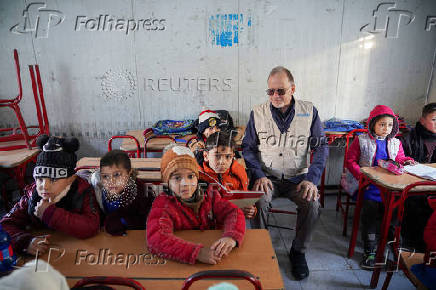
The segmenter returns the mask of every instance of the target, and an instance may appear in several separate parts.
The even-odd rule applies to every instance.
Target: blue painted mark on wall
[[[209,17],[209,39],[212,46],[229,47],[236,46],[240,44],[241,38],[241,34],[247,30],[251,29],[252,25],[252,21],[251,16],[246,17],[242,14],[219,14],[213,15]],[[245,18],[247,19],[245,23]]]

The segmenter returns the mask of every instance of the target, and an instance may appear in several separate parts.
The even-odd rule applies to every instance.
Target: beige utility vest
[[[310,162],[309,137],[313,116],[313,105],[311,102],[295,100],[295,115],[287,131],[282,134],[281,133],[272,116],[269,101],[263,104],[255,106],[253,110],[255,127],[260,144],[258,147],[263,170],[267,176],[274,176],[280,179],[283,177],[287,179],[303,173],[307,173]]]

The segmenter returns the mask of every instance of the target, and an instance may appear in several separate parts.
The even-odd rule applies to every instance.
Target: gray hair
[[[270,78],[270,77],[279,73],[284,73],[288,78],[291,84],[294,84],[294,79],[292,73],[286,68],[282,66],[275,66],[271,71],[268,77],[268,81]]]

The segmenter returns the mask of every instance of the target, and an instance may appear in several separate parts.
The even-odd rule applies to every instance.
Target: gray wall
[[[105,141],[112,135],[128,130],[148,127],[159,119],[195,118],[203,106],[230,110],[238,124],[246,124],[252,106],[265,101],[266,78],[270,69],[277,65],[284,65],[293,72],[296,82],[296,98],[312,101],[319,110],[322,120],[333,117],[360,120],[366,117],[375,104],[389,105],[409,122],[415,123],[426,100],[436,101],[436,76],[432,75],[436,43],[436,0],[400,0],[392,1],[358,0],[218,1],[186,1],[92,0],[88,1],[46,0],[24,1],[0,0],[0,94],[2,98],[15,95],[17,90],[12,55],[14,47],[19,50],[24,91],[24,97],[21,106],[28,124],[36,121],[27,65],[36,63],[40,65],[52,133],[79,136],[82,144],[81,155],[100,155],[106,148]],[[330,158],[328,183],[337,183],[338,169],[341,165],[340,150],[334,149]],[[13,114],[2,108],[0,126],[8,126],[15,122]]]

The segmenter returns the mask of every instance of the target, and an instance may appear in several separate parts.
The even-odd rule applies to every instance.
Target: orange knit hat
[[[199,179],[199,168],[193,153],[189,148],[179,145],[171,144],[164,149],[164,153],[161,160],[161,169],[162,181],[167,184],[171,175],[175,170],[184,168],[192,170]]]

